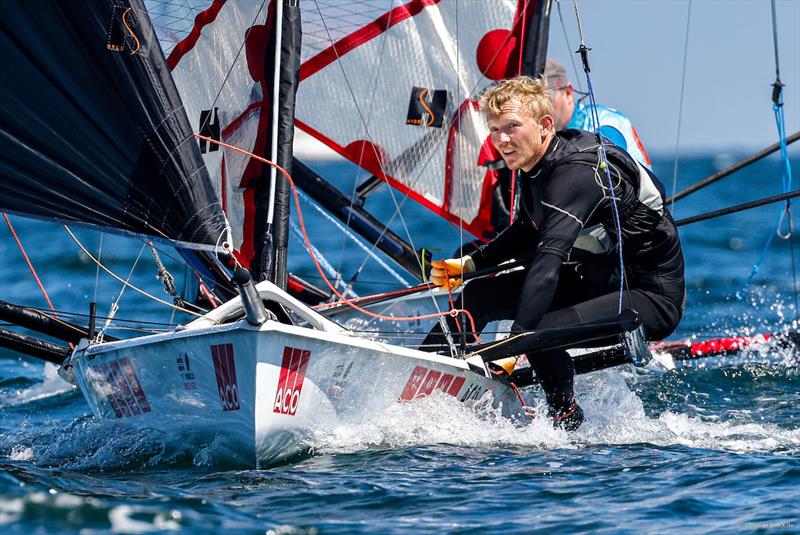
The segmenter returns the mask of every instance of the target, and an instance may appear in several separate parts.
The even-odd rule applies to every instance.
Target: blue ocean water
[[[603,531],[608,532],[797,532],[800,522],[800,377],[793,355],[772,355],[768,362],[635,375],[628,370],[610,370],[578,378],[577,394],[588,419],[577,433],[558,432],[539,420],[526,425],[512,424],[489,410],[468,409],[449,398],[429,398],[395,408],[356,428],[341,429],[317,440],[311,454],[279,466],[257,469],[221,459],[213,444],[186,444],[170,436],[169,429],[147,430],[92,418],[81,394],[57,379],[54,368],[0,349],[0,528],[4,533],[139,532],[153,531],[287,533],[444,531],[455,532]],[[795,262],[800,262],[800,239],[775,240],[752,285],[743,287],[763,246],[776,224],[780,207],[773,205],[681,228],[689,289],[686,315],[673,338],[780,332],[797,320]],[[59,225],[10,217],[58,310],[84,315],[93,299],[104,316],[120,291],[120,284],[97,270]],[[673,210],[676,219],[779,192],[781,167],[778,158],[768,158],[678,203]],[[305,204],[304,210],[311,240],[348,279],[358,271],[356,290],[362,294],[397,287],[398,283],[333,228],[325,218]],[[366,208],[388,221],[400,205],[404,220],[392,223],[397,233],[446,256],[458,245],[459,232],[385,189],[367,200]],[[40,307],[46,306],[7,228],[0,229],[0,299]],[[141,242],[82,230],[79,238],[115,272],[126,278],[142,248]],[[118,318],[147,320],[146,328],[167,328],[167,323],[185,320],[127,289],[121,297]],[[680,161],[677,190],[738,160],[743,154],[683,156]],[[150,253],[144,250],[130,281],[163,298]],[[312,165],[346,191],[363,178],[348,166],[320,163]],[[291,268],[315,284],[320,281],[295,237]],[[663,158],[654,163],[668,190],[672,189],[672,159]],[[163,246],[162,258],[181,284],[183,270]],[[793,176],[800,177],[800,160],[794,157]]]

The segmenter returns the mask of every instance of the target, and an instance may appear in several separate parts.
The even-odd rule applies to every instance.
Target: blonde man
[[[600,148],[595,134],[576,130],[555,131],[549,90],[543,81],[521,76],[490,86],[481,99],[494,145],[510,169],[519,173],[521,209],[519,218],[496,238],[472,255],[435,262],[430,278],[440,286],[459,286],[462,274],[497,265],[512,258],[531,260],[527,269],[472,282],[464,287],[459,304],[472,312],[478,332],[491,320],[514,319],[513,332],[571,325],[613,317],[618,314],[619,262],[616,227],[608,182],[600,161]],[[621,227],[626,286],[622,306],[639,312],[647,339],[660,339],[674,332],[682,314],[685,292],[683,259],[677,230],[665,207],[663,188],[655,176],[621,149],[608,144],[606,151]],[[531,366],[542,386],[554,424],[569,430],[578,429],[584,414],[573,398],[574,366],[564,349],[529,355]],[[445,341],[438,325],[423,342],[423,346],[437,346]],[[519,382],[530,381],[530,371],[514,373]]]

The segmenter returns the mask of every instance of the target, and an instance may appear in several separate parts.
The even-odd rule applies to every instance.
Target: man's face
[[[527,172],[534,167],[544,155],[553,125],[553,118],[548,114],[535,121],[526,109],[516,100],[511,100],[502,106],[500,114],[490,114],[488,118],[488,125],[490,129],[492,142],[496,148],[501,154],[508,168],[514,170],[520,169]]]
[[[575,106],[573,85],[569,83],[560,89],[552,89],[553,115],[556,130],[563,130],[571,120]]]

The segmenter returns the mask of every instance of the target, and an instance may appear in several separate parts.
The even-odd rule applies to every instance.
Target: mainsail
[[[380,179],[386,181],[441,216],[479,237],[491,231],[490,213],[491,197],[497,178],[493,170],[481,165],[493,156],[482,148],[488,132],[476,106],[476,97],[492,80],[522,72],[537,74],[544,66],[549,0],[458,1],[454,0],[386,0],[352,1],[306,0],[301,3],[303,39],[295,124]],[[268,143],[271,56],[264,47],[273,29],[274,2],[235,2],[223,0],[172,1],[147,0],[149,11],[193,128],[265,157]],[[233,230],[233,245],[242,264],[253,265],[261,239],[253,229],[267,210],[255,200],[257,185],[264,183],[264,166],[237,153],[205,147],[204,157]]]
[[[491,81],[522,73],[539,74],[543,66],[549,1],[513,0],[470,2],[451,0],[413,0],[405,3],[391,2],[315,2],[304,15],[304,45],[296,116],[298,127],[447,220],[482,238],[490,231],[491,198],[497,176],[483,164],[492,159],[490,151],[482,148],[489,132],[476,104],[479,94]]]
[[[144,6],[138,1],[101,0],[79,4],[54,0],[20,3],[0,16],[0,59],[4,80],[0,90],[0,209],[37,218],[79,223],[166,240],[192,248],[215,250],[228,238],[226,221],[206,171],[198,147]]]
[[[147,3],[159,38],[168,56],[167,62],[179,91],[191,124],[200,133],[264,157],[271,158],[273,94],[277,3],[264,1],[230,2],[223,0],[191,2],[169,2],[153,0]],[[277,225],[267,225],[270,175],[269,167],[240,153],[203,143],[201,149],[227,216],[232,224],[233,246],[238,260],[250,269],[258,279],[268,275],[273,265],[280,269],[283,261],[273,262],[273,256],[284,256],[288,225],[288,207],[279,205],[286,195],[278,195]],[[285,88],[278,103],[284,108],[277,116],[290,118],[278,132],[278,163],[285,168],[291,168],[292,119],[294,91],[292,85],[300,62],[293,45],[289,44],[282,48],[281,86]],[[284,41],[300,39],[299,9],[284,1],[282,25]],[[278,187],[288,188],[278,174]],[[276,279],[285,279],[285,274],[277,273]]]

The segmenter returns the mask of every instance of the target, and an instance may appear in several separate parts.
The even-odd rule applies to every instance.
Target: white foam
[[[349,453],[375,447],[397,448],[439,444],[463,446],[522,446],[532,449],[576,448],[596,445],[648,443],[661,446],[677,445],[734,452],[800,451],[800,429],[788,430],[772,424],[724,420],[716,415],[699,417],[667,411],[655,416],[648,416],[640,399],[628,386],[624,377],[617,371],[605,371],[578,377],[576,381],[576,397],[584,410],[586,420],[578,431],[571,433],[554,429],[544,414],[544,407],[535,390],[530,400],[534,405],[536,419],[513,422],[503,417],[485,401],[470,405],[461,403],[449,396],[437,394],[427,398],[394,405],[384,413],[376,414],[359,425],[338,427],[332,432],[317,432],[310,444],[316,453]]]
[[[0,407],[24,404],[59,395],[77,388],[75,386],[63,380],[58,374],[58,367],[51,363],[47,362],[44,366],[43,373],[43,381],[35,384],[29,388],[11,393],[5,400],[0,400]]]

